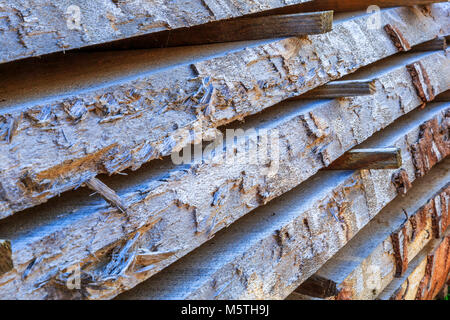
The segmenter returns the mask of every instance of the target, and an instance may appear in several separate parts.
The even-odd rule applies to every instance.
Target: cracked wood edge
[[[152,1],[135,0],[126,2],[109,0],[99,0],[94,3],[88,0],[64,1],[53,2],[46,0],[32,0],[25,2],[18,0],[1,0],[0,5],[0,63],[56,52],[63,52],[68,50],[161,31],[193,26],[215,21],[238,17],[267,10],[287,6],[284,1],[271,1],[261,0],[250,3],[246,1],[225,0],[220,2],[198,0],[190,1],[188,7],[185,2],[156,3]],[[298,4],[308,0],[292,0],[289,4]]]
[[[262,207],[253,215],[244,217],[247,228],[237,224],[235,232],[232,226],[226,232],[216,237],[213,244],[200,248],[154,277],[128,293],[124,293],[125,299],[284,299],[304,281],[314,273],[380,212],[382,208],[394,199],[398,194],[394,186],[389,183],[393,171],[370,171],[350,172],[345,178],[334,180],[334,185],[323,194],[312,191],[305,208],[297,208],[282,197],[274,203],[285,203],[285,205]],[[411,143],[420,133],[417,127],[397,138],[395,144],[402,148],[402,153],[407,154]],[[258,221],[280,213],[280,209],[288,211],[290,207],[296,213],[282,219],[283,223],[267,222],[265,228],[259,232],[256,226]],[[248,227],[255,236],[244,246],[239,246],[240,241],[238,235],[246,232]],[[413,155],[407,157],[404,166],[411,176],[411,181],[415,180]],[[438,166],[441,176],[448,174],[449,159],[444,159],[442,165]],[[442,121],[443,113],[425,122]],[[297,191],[290,198],[302,199],[301,195],[302,191]],[[375,204],[373,200],[383,198],[382,203]],[[323,183],[320,179],[315,182],[323,189]],[[206,257],[215,256],[214,262],[210,262]],[[310,185],[304,185],[303,192],[310,189]],[[213,269],[205,274],[199,270],[208,270]],[[186,276],[181,278],[181,269]],[[304,199],[299,205],[303,205]]]
[[[440,246],[427,256],[427,270],[431,270],[421,279],[416,295],[415,300],[434,300],[443,287],[447,285],[447,281],[450,270],[450,232],[447,232],[447,234]]]
[[[398,148],[385,148],[361,149],[354,149],[347,152],[324,170],[357,170],[370,169],[375,170],[396,169],[400,168],[402,163],[401,150]]]
[[[398,279],[394,279],[385,290],[380,295],[377,299],[384,300],[433,300],[446,283],[448,275],[450,271],[450,229],[446,233],[442,238],[431,241],[412,262],[404,276]]]
[[[290,125],[298,126],[295,124],[299,121],[308,125],[308,128],[305,133],[298,132],[298,129],[287,136],[289,136],[295,133],[293,137],[289,137],[289,141],[310,141],[307,150],[311,150],[311,155],[305,154],[303,159],[299,159],[298,168],[311,166],[306,175],[303,172],[299,178],[300,171],[299,173],[293,175],[292,170],[298,165],[292,162],[286,169],[291,170],[291,172],[287,171],[285,177],[283,173],[283,179],[287,185],[278,190],[279,186],[278,183],[272,186],[268,185],[260,190],[256,195],[252,194],[255,190],[249,185],[252,177],[241,177],[240,172],[246,168],[235,167],[220,171],[228,172],[234,172],[238,174],[236,179],[231,179],[236,180],[238,184],[243,183],[244,189],[244,194],[250,192],[248,196],[245,196],[248,208],[239,208],[238,211],[244,214],[256,206],[260,205],[257,200],[257,198],[262,197],[263,201],[266,202],[296,185],[316,172],[320,167],[324,166],[322,158],[326,160],[330,157],[332,159],[338,156],[337,155],[333,155],[335,142],[328,146],[329,151],[323,150],[324,157],[317,158],[317,155],[313,152],[317,143],[319,144],[318,147],[322,144],[329,144],[329,140],[333,141],[332,136],[334,136],[331,129],[322,128],[320,124],[323,123],[331,122],[326,120],[328,116],[337,119],[341,118],[344,124],[354,123],[352,131],[347,133],[350,134],[348,143],[352,144],[355,138],[359,141],[362,141],[378,130],[379,130],[379,126],[387,125],[391,120],[384,124],[377,121],[373,123],[377,125],[373,128],[369,128],[366,124],[366,121],[360,120],[353,116],[348,118],[349,114],[343,113],[345,114],[340,115],[342,107],[339,103],[331,102],[323,105],[322,107],[311,113],[303,115],[302,112],[292,119],[279,128],[283,133],[286,129],[286,133],[291,132]],[[403,83],[403,85],[410,86],[410,90],[402,92],[406,97],[409,96],[415,92],[409,79],[409,75],[404,67],[388,72],[384,77],[380,77],[380,87],[395,88],[400,86],[399,84]],[[204,232],[210,229],[209,224],[212,222],[207,219],[208,215],[213,214],[213,212],[209,213],[212,209],[214,211],[218,210],[223,213],[221,215],[228,210],[230,212],[235,210],[228,206],[232,204],[222,200],[220,206],[216,206],[212,207],[208,206],[205,208],[201,206],[197,208],[196,218],[197,222],[197,232],[200,231],[200,238],[204,237],[209,238],[209,234],[204,235]],[[378,91],[378,95],[375,100],[367,97],[365,98],[361,97],[349,102],[348,110],[353,109],[354,105],[364,108],[358,111],[363,114],[365,110],[384,110],[387,106],[385,103],[385,96],[389,96],[391,93],[382,91],[385,89]],[[184,199],[179,197],[172,200],[179,204],[178,205],[181,211],[184,207],[189,210],[198,203],[193,199],[198,199],[199,203],[209,203],[208,200],[209,195],[202,191],[201,194],[193,194],[188,197],[190,200]],[[391,100],[392,108],[386,109],[393,113],[389,118],[394,119],[404,112],[414,109],[418,105],[420,105],[420,99],[415,99],[417,100],[410,105],[402,105],[396,100]],[[143,193],[149,195],[146,197],[152,197],[151,194],[157,195],[160,194],[164,195],[165,190],[173,190],[174,186],[179,185],[177,181],[177,176],[182,176],[186,174],[183,172],[179,172],[179,174],[174,174],[174,178],[170,179],[167,184],[162,184],[162,186],[155,189],[154,187]],[[206,173],[210,171],[209,165],[205,165],[204,168],[198,168],[198,171],[194,171],[192,177],[187,177],[184,185],[188,188],[190,188],[197,183],[201,183],[202,177],[206,178]],[[157,206],[153,205],[151,199],[144,201],[141,205],[140,202],[146,199],[141,195],[131,193],[128,197],[131,202],[138,202],[138,208],[142,205],[148,209],[153,208],[149,211],[156,213],[159,210]],[[137,219],[144,219],[139,222],[139,220],[134,223],[124,228],[128,230],[133,230],[133,225],[145,225],[149,217],[140,216],[139,212],[140,208],[133,212]],[[95,226],[97,223],[97,215],[93,215],[88,219],[81,221],[81,223],[86,225],[86,227],[78,227],[74,229],[75,233],[78,228],[90,230],[92,227],[87,226],[92,222]],[[226,193],[228,189],[226,181],[229,177],[218,178],[220,175],[214,179],[219,181],[224,178],[224,187],[216,190],[212,187],[211,192],[214,194]],[[116,228],[112,225],[123,225],[124,222],[121,219],[114,221],[114,219],[108,223],[111,230],[122,230],[124,226]],[[429,60],[429,64],[436,66],[436,58],[440,59],[440,54],[434,54],[422,59]],[[123,234],[116,234],[112,233],[111,235],[112,239],[106,239],[112,242],[107,242],[109,245],[115,241],[119,241]],[[215,228],[218,230],[228,223],[226,217],[225,221],[223,221]],[[95,245],[100,249],[103,245],[108,246],[104,243],[99,243]],[[302,135],[305,134],[303,138],[298,137],[295,132],[297,132]],[[175,188],[182,191],[185,187],[179,186]],[[104,212],[100,211],[98,213],[99,217],[103,216]],[[296,149],[289,152],[304,152]],[[343,127],[338,123],[336,123],[336,128]],[[343,137],[341,134],[341,140],[340,145],[344,142]],[[86,238],[89,233],[92,231],[86,231]],[[400,100],[407,101],[406,99],[399,97]],[[179,222],[183,224],[190,225],[186,222]],[[175,184],[171,187],[171,180]],[[22,257],[26,260],[26,254]],[[378,105],[373,103],[379,101]],[[311,131],[314,135],[307,133]],[[233,183],[232,180],[230,186],[232,187]],[[190,230],[186,235],[191,234]],[[163,202],[162,206],[167,206]],[[354,136],[355,132],[359,135]],[[315,121],[316,125],[312,125]],[[143,186],[144,189],[149,188]],[[269,190],[273,188],[273,192]],[[176,216],[176,212],[172,213]],[[71,234],[68,230],[67,234]],[[99,249],[91,249],[95,251]],[[145,202],[150,201],[149,204]],[[394,83],[391,82],[395,79]],[[289,169],[289,166],[293,169]],[[201,187],[199,190],[203,190]],[[115,238],[117,240],[111,240]],[[400,109],[395,109],[400,107]]]
[[[391,38],[391,39],[396,47],[397,47],[398,51],[408,51],[412,48],[408,41],[403,35],[402,32],[394,25],[388,24],[384,26],[385,30]]]
[[[122,212],[125,213],[126,211],[126,207],[122,200],[117,194],[117,193],[102,182],[98,179],[98,178],[94,177],[85,182],[86,186],[100,194],[104,199]]]
[[[299,174],[309,162],[318,164],[322,161],[315,156],[298,163],[296,157],[280,156],[287,161],[280,163],[280,170],[268,180],[263,171],[260,183],[247,165],[237,166],[233,164],[221,165],[213,172],[214,162],[194,167],[192,171],[182,172],[173,175],[173,182],[157,182],[161,187],[155,189],[145,185],[125,196],[128,204],[128,216],[126,221],[122,215],[114,214],[114,210],[97,210],[77,221],[71,220],[71,226],[40,234],[41,239],[22,240],[14,253],[16,270],[4,276],[21,282],[19,287],[15,281],[10,281],[1,287],[0,295],[40,297],[88,297],[93,299],[110,298],[150,277],[209,239],[219,230],[235,221],[239,217],[298,185],[301,180]],[[436,116],[423,130],[428,128],[435,133],[430,140],[423,143],[428,149],[413,147],[421,142],[421,131],[418,127],[408,133],[408,139],[402,136],[399,143],[409,143],[401,146],[403,155],[409,154],[403,166],[408,170],[409,181],[413,181],[418,170],[412,160],[417,158],[426,159],[426,166],[419,169],[426,172],[445,156],[448,149],[442,139],[439,126],[445,126],[444,115],[447,106],[436,104],[433,109],[422,110]],[[66,275],[65,270],[79,263],[88,268],[83,271],[89,281],[81,291],[64,291],[64,287],[56,290],[55,283],[64,283]],[[154,264],[147,266],[133,264],[135,249],[147,248],[155,240],[160,251],[177,251],[173,255]],[[369,171],[373,179],[382,185],[377,187],[368,182],[367,171],[361,171],[366,188],[385,189],[395,171]],[[373,216],[399,192],[394,184],[389,184],[389,192],[385,199],[384,194],[368,197]],[[43,249],[47,258],[46,263],[34,264],[32,272],[27,272],[27,279],[22,279],[21,274]],[[298,121],[303,121],[304,116],[300,114],[285,123],[284,128],[276,126],[281,133],[298,132],[291,130],[292,126],[298,127]],[[318,121],[318,113],[334,117],[329,104],[325,104],[314,117]],[[103,264],[116,266],[112,270],[123,270],[110,275],[102,268]],[[65,251],[70,253],[71,259],[59,254],[61,240],[65,245]],[[113,252],[122,252],[125,258],[109,260]],[[98,238],[98,230],[109,230]],[[290,153],[303,151],[286,147]],[[30,286],[40,288],[29,293]],[[372,99],[366,107],[373,109]],[[342,105],[335,105],[336,110],[342,110]],[[234,178],[228,175],[233,172],[238,175]],[[312,175],[318,171],[313,169],[308,175]],[[219,201],[215,205],[211,205],[217,197]],[[136,240],[136,233],[143,235]],[[235,197],[239,197],[238,204],[234,201]],[[293,137],[296,142],[304,140]],[[44,240],[52,238],[51,244]],[[103,218],[109,213],[107,221]],[[84,237],[78,239],[80,232]],[[48,243],[43,248],[41,243]],[[64,234],[63,239],[57,236]],[[365,120],[363,128],[367,127]],[[129,238],[124,238],[128,232]],[[211,192],[206,191],[206,186]]]
[[[306,295],[295,292],[291,293],[285,300],[318,300],[322,301],[324,300],[323,298],[319,298],[313,297]]]
[[[290,38],[247,49],[224,56],[169,70],[150,77],[52,102],[0,115],[0,130],[8,130],[12,119],[21,119],[10,144],[0,143],[0,162],[4,165],[0,188],[3,194],[0,206],[3,217],[44,202],[62,192],[76,188],[90,178],[104,172],[113,174],[129,168],[135,170],[148,161],[167,156],[193,141],[183,133],[191,130],[196,131],[203,130],[206,137],[217,135],[215,128],[259,112],[285,99],[335,79],[396,52],[383,30],[367,30],[367,17],[360,17],[337,24],[326,36],[311,36],[307,38]],[[382,12],[382,18],[387,21],[393,20],[400,24],[410,42],[415,44],[434,38],[441,28],[433,19],[412,8],[394,8]],[[358,29],[364,34],[356,49],[350,42],[345,45],[346,31]],[[144,124],[152,133],[143,135],[141,131],[130,133],[129,126],[139,127]],[[310,54],[319,56],[318,60],[299,60],[300,51],[304,55]],[[330,56],[337,56],[336,49],[343,58],[333,65],[328,63]],[[447,8],[435,7],[432,12],[437,17],[446,12]],[[22,160],[17,167],[16,154],[19,145]],[[368,46],[373,46],[373,54],[369,57],[364,53]],[[158,101],[161,108],[156,108],[148,101]],[[197,78],[191,80],[193,68],[198,74]],[[170,120],[160,116],[170,111]],[[336,42],[341,43],[337,48],[332,45]],[[224,70],[223,65],[234,67]],[[159,82],[167,82],[159,88]]]
[[[8,272],[13,269],[12,253],[10,241],[6,240],[0,240],[0,276]]]
[[[398,198],[399,203],[395,208],[395,215],[390,214],[391,206],[386,207],[386,213],[382,212],[365,228],[368,232],[361,232],[348,244],[357,243],[358,248],[354,245],[344,252],[337,255],[331,259],[318,271],[316,275],[331,282],[336,286],[338,293],[327,297],[338,300],[362,300],[375,299],[395,277],[402,276],[407,269],[410,261],[434,238],[439,239],[446,230],[450,222],[450,187],[447,181],[443,181],[447,186],[438,185],[432,188],[441,189],[431,195],[427,195],[425,189],[420,193],[408,193],[406,198]],[[360,257],[351,253],[368,243],[374,248],[367,256]],[[343,277],[339,268],[346,261],[350,261],[357,258],[357,264]],[[384,226],[385,231],[376,231],[388,235],[382,239],[369,232],[371,225],[376,229]],[[413,212],[404,213],[405,203],[410,202],[409,206],[413,206],[410,201],[416,202],[418,209]],[[419,190],[427,188],[420,186],[421,180],[417,186]],[[341,281],[331,279],[337,279],[339,273]],[[438,176],[434,182],[443,178]],[[407,213],[408,218],[404,220]],[[392,232],[388,231],[397,228]]]

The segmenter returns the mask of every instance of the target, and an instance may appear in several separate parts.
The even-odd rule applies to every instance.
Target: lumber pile
[[[447,45],[450,32],[450,5],[444,1],[372,1],[380,10],[368,9],[363,1],[298,0],[292,1],[210,1],[168,2],[161,6],[144,1],[75,1],[70,8],[43,0],[0,2],[0,226],[0,299],[433,299],[445,292],[450,270],[450,99],[450,61]]]

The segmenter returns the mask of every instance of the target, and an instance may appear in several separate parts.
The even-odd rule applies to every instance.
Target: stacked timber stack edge
[[[163,1],[144,0],[0,1],[0,299],[443,299],[447,295],[450,269],[450,62],[447,46],[450,32],[450,4],[446,1],[355,0]]]

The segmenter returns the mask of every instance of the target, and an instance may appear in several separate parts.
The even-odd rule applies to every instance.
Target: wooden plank
[[[10,241],[6,240],[0,240],[0,276],[8,272],[13,269],[12,253]]]
[[[450,101],[450,90],[448,90],[436,96],[435,101],[438,102],[446,102]]]
[[[117,195],[115,191],[110,188],[98,179],[94,177],[85,182],[86,186],[100,194],[105,200],[124,213],[125,211],[126,213],[126,206],[123,202],[121,198]]]
[[[162,32],[154,34],[126,39],[116,42],[107,43],[87,48],[88,51],[127,49],[140,49],[160,47],[168,47],[217,43],[266,39],[272,39],[307,35],[320,34],[328,32],[332,29],[333,15],[333,11],[324,11],[326,12],[303,13],[244,18],[222,21],[213,22],[208,24]]]
[[[398,51],[404,51],[402,52],[408,51],[412,48],[408,41],[403,35],[401,31],[400,31],[398,27],[392,24],[385,24],[384,28],[386,32],[390,37],[394,45],[397,47]]]
[[[392,173],[387,170],[369,174],[363,171],[349,172],[324,172],[283,196],[256,210],[228,228],[226,232],[215,236],[213,243],[208,243],[133,290],[118,298],[129,299],[284,299],[328,260],[366,225],[390,202],[398,195],[389,183]],[[401,124],[397,122],[376,136],[385,141],[391,140],[396,145],[401,146],[404,154],[410,152],[405,142],[418,136],[420,124],[416,123],[407,130],[403,125],[409,125],[409,120]],[[427,183],[437,179],[442,183],[448,183],[450,159],[445,157],[442,163],[435,166],[437,170],[428,172],[433,179]],[[414,172],[412,157],[405,157],[404,169]],[[430,116],[423,117],[426,111],[421,110],[415,114],[427,122]],[[432,121],[441,121],[443,114]],[[411,181],[415,180],[415,176],[412,172]],[[249,279],[244,284],[241,279]]]
[[[238,47],[226,45],[208,46],[120,52],[73,55],[60,59],[57,63],[50,59],[49,66],[44,68],[38,62],[14,65],[6,64],[0,71],[0,138],[6,132],[14,132],[9,142],[4,138],[0,144],[0,178],[5,195],[0,201],[0,217],[4,217],[38,204],[80,185],[90,178],[103,173],[114,174],[130,168],[135,170],[149,161],[169,155],[192,142],[192,135],[180,140],[181,133],[193,131],[212,137],[217,133],[216,128],[260,112],[286,99],[303,93],[348,74],[397,52],[382,28],[369,29],[367,16],[358,16],[337,21],[337,28],[325,35],[317,35],[306,38],[291,38],[255,44],[240,43]],[[430,17],[408,8],[396,8],[382,11],[382,19],[400,24],[409,42],[415,44],[432,39],[444,29],[440,21],[448,17],[446,10],[436,6]],[[427,65],[429,75],[436,80],[436,93],[440,93],[443,79],[448,79],[447,59],[443,55],[434,57],[436,66]],[[355,24],[363,26],[358,41],[350,41]],[[334,57],[341,57],[335,65],[328,62]],[[18,123],[17,130],[10,130],[12,123]],[[367,47],[374,48],[368,55]]]
[[[260,0],[256,2],[225,0],[219,2],[207,0],[173,1],[136,0],[126,1],[97,0],[93,2],[89,0],[60,1],[56,2],[47,0],[32,0],[25,2],[18,0],[3,1],[0,10],[0,63],[57,52],[63,52],[68,50],[146,34],[175,30],[179,28],[190,27],[216,21],[234,18],[275,8],[286,7],[286,2],[279,0]],[[289,4],[297,4],[310,0],[292,0]]]
[[[320,87],[314,89],[292,99],[293,100],[306,98],[311,99],[321,99],[334,98],[347,97],[358,96],[371,95],[376,92],[375,84],[376,80],[345,80],[343,81],[333,81],[326,84]]]
[[[227,154],[221,147],[213,157],[209,154],[191,165],[168,168],[159,163],[123,178],[120,183],[115,179],[115,190],[129,205],[126,216],[97,199],[78,197],[67,198],[57,207],[53,202],[39,207],[31,214],[22,216],[20,233],[8,229],[6,223],[0,231],[4,237],[16,242],[14,256],[22,256],[22,263],[16,269],[13,282],[4,283],[0,288],[0,296],[6,295],[27,297],[31,291],[34,297],[46,296],[49,292],[66,297],[110,298],[150,277],[207,241],[218,232],[253,210],[294,188],[317,172],[324,165],[316,152],[325,144],[323,160],[329,162],[328,157],[337,158],[335,152],[345,144],[353,144],[358,137],[363,140],[372,135],[376,128],[368,128],[366,119],[358,120],[354,112],[342,113],[342,105],[330,101],[314,105],[293,104],[286,112],[290,116],[274,119],[274,114],[280,117],[280,108],[259,116],[256,124],[248,121],[243,129],[262,127],[285,137],[286,141],[301,141],[305,143],[280,143],[280,162],[269,178],[266,161],[250,161],[255,164],[249,171],[248,162],[222,161]],[[397,188],[390,182],[394,173],[388,169],[368,173],[357,171],[358,178],[349,178],[353,172],[322,172],[321,175],[334,175],[328,182],[318,182],[311,196],[317,196],[318,210],[308,211],[315,220],[309,226],[317,226],[317,219],[327,219],[323,227],[343,239],[351,235],[348,230],[355,230],[353,223],[366,221],[397,195]],[[445,104],[432,104],[427,108],[410,114],[406,120],[394,124],[391,134],[380,133],[381,138],[371,148],[386,145],[386,141],[401,149],[407,160],[403,165],[411,181],[415,180],[416,164],[412,161],[422,154],[428,154],[428,150],[415,148],[427,123],[431,123],[434,135],[428,149],[440,150],[439,158],[429,158],[427,165],[433,166],[448,154],[443,138],[447,123],[443,118],[449,106]],[[53,281],[65,281],[65,269],[80,264],[83,272],[90,275],[90,283],[81,291],[66,290],[62,287],[53,292]],[[138,251],[152,248],[152,243],[158,243],[159,261],[147,265],[132,264]],[[22,281],[22,274],[35,255],[40,256],[42,251],[57,256],[49,263],[39,263]],[[333,124],[319,144],[308,133],[315,129],[312,122],[313,117],[319,123]],[[347,194],[346,187],[359,193],[359,190],[386,190],[386,194],[355,195],[347,201],[335,197]],[[386,110],[386,98],[382,96],[378,108],[371,97],[364,104],[367,114],[373,114],[374,110]],[[370,203],[370,214],[362,214],[363,208],[346,204],[357,198],[364,204]],[[342,128],[350,121],[355,124],[337,141],[333,128]],[[406,105],[400,106],[396,100],[392,100],[392,113],[397,114],[412,107]],[[236,143],[237,157],[249,147],[246,138]],[[45,214],[51,209],[51,219],[43,227],[37,218]],[[337,253],[336,238],[330,237],[330,254]],[[355,208],[355,215],[365,217],[347,220],[347,211]],[[119,268],[108,268],[119,271],[113,274],[106,272],[104,266],[112,264]],[[388,73],[387,78],[403,82],[399,74]],[[339,186],[335,191],[323,187],[335,184],[338,176]],[[252,141],[257,141],[256,133],[249,133],[247,137]],[[296,197],[308,206],[316,202]],[[300,250],[295,246],[297,252],[311,253],[311,249]],[[56,255],[63,244],[66,253]],[[264,235],[274,241],[273,231]],[[299,231],[304,242],[305,227]],[[43,285],[37,290],[29,291],[39,283]],[[122,252],[123,259],[117,260],[117,252]],[[169,258],[161,252],[173,252]],[[302,273],[304,268],[291,268]],[[362,136],[351,135],[357,130]],[[318,246],[313,252],[323,252]],[[315,268],[303,280],[316,272]],[[358,106],[363,102],[358,98]],[[317,233],[323,235],[324,229]],[[279,239],[284,237],[281,231]]]
[[[449,290],[450,284],[450,273],[448,279],[446,286],[445,284],[444,286],[440,292],[436,295],[435,299],[438,300],[444,300],[448,299],[447,295],[448,296],[450,292]]]
[[[370,169],[374,170],[397,169],[401,167],[402,163],[401,150],[398,148],[379,148],[375,149],[354,149],[347,152],[324,170],[365,170]]]

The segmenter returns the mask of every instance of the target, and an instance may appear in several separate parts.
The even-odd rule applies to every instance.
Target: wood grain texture
[[[348,97],[374,94],[376,89],[375,86],[375,80],[345,80],[343,81],[333,81],[326,84],[320,87],[316,88],[301,95],[291,99],[301,99],[305,98],[312,99],[322,99],[333,98]]]
[[[56,52],[60,52],[81,47],[123,39],[135,36],[186,27],[190,27],[210,22],[238,17],[249,14],[286,6],[286,2],[279,0],[270,1],[264,0],[251,1],[233,0],[216,1],[210,0],[177,1],[157,0],[135,0],[127,1],[99,0],[95,1],[85,0],[62,0],[57,2],[46,0],[0,0],[0,63]],[[298,4],[308,0],[292,0],[289,4]]]
[[[395,189],[389,182],[392,171],[342,172],[326,172],[258,210],[228,228],[226,232],[215,236],[213,243],[206,245],[144,283],[120,297],[124,299],[284,299],[328,260],[351,239],[389,203],[398,195]],[[379,132],[377,144],[392,139],[402,150],[405,155],[408,151],[407,143],[416,140],[420,129],[404,130],[395,123],[385,132]],[[427,173],[444,184],[448,182],[450,158],[437,165],[436,174]],[[415,172],[410,156],[403,166],[408,172]],[[428,116],[424,117],[422,111],[417,113],[417,119],[422,118],[426,122],[431,120]],[[417,179],[412,173],[411,180]],[[411,122],[405,121],[405,126]],[[248,279],[243,284],[242,279]],[[383,196],[383,203],[379,202]]]
[[[120,211],[125,212],[126,212],[126,207],[121,199],[116,193],[115,191],[110,188],[98,179],[94,177],[85,182],[86,186],[100,194],[103,198],[115,207],[119,209]]]
[[[182,65],[161,65],[128,78],[109,79],[105,82],[99,80],[99,69],[105,73],[118,66],[129,67],[128,62],[121,54],[120,61],[108,54],[108,60],[100,63],[91,57],[91,69],[76,64],[76,60],[62,60],[57,68],[50,73],[33,73],[31,68],[17,72],[10,70],[8,78],[0,79],[1,102],[0,123],[0,137],[5,132],[15,132],[11,140],[0,143],[1,185],[5,195],[0,201],[0,216],[5,217],[19,211],[44,202],[66,191],[74,189],[90,178],[102,173],[114,174],[130,168],[135,170],[145,163],[168,155],[191,143],[194,136],[183,134],[190,131],[201,132],[206,137],[214,137],[217,133],[216,128],[260,112],[280,102],[353,72],[359,68],[398,52],[382,28],[374,30],[367,28],[367,17],[358,17],[337,22],[334,30],[326,34],[274,41],[212,56],[200,61],[194,60]],[[447,11],[439,7],[433,8],[433,18],[408,8],[397,8],[384,11],[382,17],[387,21],[402,21],[402,30],[412,44],[430,40],[442,31],[441,20],[445,22]],[[428,65],[428,73],[435,79],[436,93],[447,87],[449,67],[448,58],[436,55],[436,66]],[[358,41],[349,41],[356,27],[360,31]],[[152,55],[148,56],[144,54],[137,59],[157,59]],[[18,123],[17,130],[11,130],[11,123]],[[337,56],[341,58],[334,63],[329,62]],[[307,55],[319,59],[305,59]],[[371,54],[367,54],[367,48],[372,48]],[[84,82],[91,85],[83,88]],[[36,77],[43,82],[35,82]]]
[[[244,41],[266,39],[271,39],[327,33],[332,29],[333,15],[332,11],[325,12],[303,13],[267,16],[244,18],[222,21],[191,27],[126,39],[116,42],[107,43],[87,48],[85,49],[89,51],[128,49],[139,49],[207,44],[212,43],[219,43],[237,41]]]
[[[401,167],[402,163],[401,150],[397,148],[380,148],[376,149],[354,149],[347,152],[325,169],[328,170],[366,170],[370,169],[374,170],[397,169]]]
[[[450,90],[448,90],[438,95],[437,96],[435,99],[435,101],[440,102],[446,102],[450,101]]]

